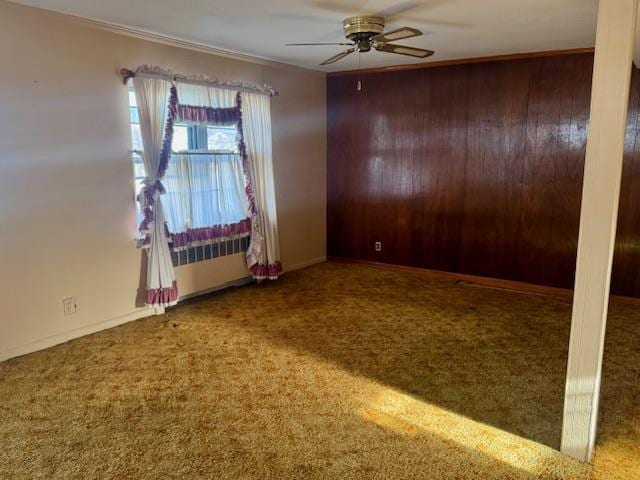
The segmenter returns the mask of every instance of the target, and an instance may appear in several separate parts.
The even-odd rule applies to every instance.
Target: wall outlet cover
[[[62,300],[63,306],[63,311],[64,315],[70,315],[76,313],[77,310],[77,306],[75,297],[67,297]]]

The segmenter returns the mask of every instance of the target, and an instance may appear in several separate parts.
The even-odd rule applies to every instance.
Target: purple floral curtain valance
[[[221,225],[216,225],[209,227],[190,229],[184,232],[174,233],[170,233],[171,249],[174,251],[184,250],[190,247],[204,245],[234,238],[239,238],[249,236],[251,232],[251,222],[249,217],[236,223]]]
[[[177,104],[176,120],[180,122],[203,124],[226,125],[237,124],[240,119],[240,111],[237,107],[219,108],[197,106]]]

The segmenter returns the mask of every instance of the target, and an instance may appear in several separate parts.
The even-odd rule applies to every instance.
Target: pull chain
[[[362,52],[358,51],[358,77],[360,77],[361,61],[361,53]],[[362,89],[362,83],[360,79],[361,78],[358,78],[357,83],[357,88],[356,86],[357,91],[361,91]]]

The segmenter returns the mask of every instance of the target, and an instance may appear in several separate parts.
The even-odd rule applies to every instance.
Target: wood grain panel
[[[617,232],[612,275],[612,288],[615,294],[640,297],[640,70],[634,69],[632,77],[624,160]]]
[[[567,288],[573,287],[583,169],[588,123],[593,54],[585,53],[397,71],[334,76],[328,77],[328,254],[333,256],[448,271]],[[629,118],[618,240],[614,262],[613,292],[640,297],[640,202],[637,195],[640,177],[640,75],[634,72]],[[382,241],[382,252],[374,251],[374,241]],[[362,91],[355,90],[358,79],[362,82]]]
[[[514,270],[517,248],[522,181],[524,164],[523,160],[527,117],[527,92],[531,61],[512,63],[488,63],[469,66],[470,87],[468,109],[466,156],[467,177],[464,184],[465,198],[463,214],[463,228],[458,271],[501,278],[519,278]]]
[[[403,72],[396,76],[382,76],[374,80],[368,79],[362,83],[361,99],[370,98],[367,111],[361,118],[371,133],[368,155],[369,174],[375,179],[370,192],[370,201],[367,208],[376,212],[377,221],[371,223],[367,231],[369,244],[368,259],[380,258],[391,263],[409,263],[412,249],[410,230],[412,209],[414,160],[420,160],[417,155],[424,120],[414,112],[424,110],[424,105],[415,103],[425,101],[422,96],[416,98],[411,91],[396,87],[405,83],[421,85],[423,80],[419,71]],[[380,253],[374,252],[373,247],[376,240],[380,241],[389,246]]]
[[[592,57],[563,56],[533,60],[530,79],[521,208],[517,268],[523,281],[562,287],[572,287],[577,246],[582,177],[587,135],[586,128],[586,116],[580,116],[580,111],[588,114],[590,99],[590,75],[592,64]],[[585,128],[572,129],[574,120],[583,124]],[[576,155],[580,161],[575,162]]]
[[[422,266],[430,265],[434,268],[444,270],[455,270],[457,266],[457,255],[461,240],[462,212],[464,205],[464,185],[463,181],[466,176],[465,153],[467,113],[466,105],[468,101],[469,80],[464,68],[453,67],[447,71],[436,70],[429,74],[422,70],[425,102],[425,112],[423,128],[419,137],[422,146],[417,151],[416,168],[413,173],[414,185],[412,237],[415,248],[412,253],[412,263]]]

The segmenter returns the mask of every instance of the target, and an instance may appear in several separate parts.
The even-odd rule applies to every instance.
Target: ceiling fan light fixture
[[[367,52],[371,50],[371,43],[367,40],[359,40],[357,44],[357,51],[360,52]]]

